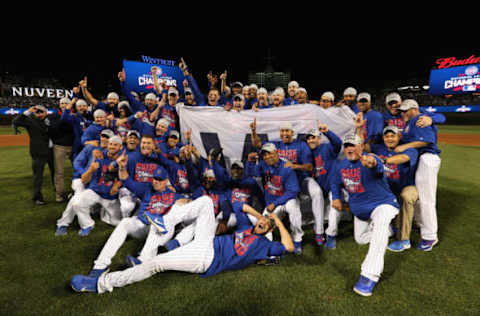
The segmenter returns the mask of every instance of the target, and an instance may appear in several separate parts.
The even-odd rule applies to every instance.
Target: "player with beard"
[[[255,112],[257,112],[262,109],[265,109],[273,107],[272,106],[269,102],[268,92],[264,87],[258,89],[257,94],[258,101],[257,104],[253,105],[252,108]]]
[[[355,103],[357,96],[357,91],[354,87],[349,87],[344,90],[343,97],[342,99],[338,101],[336,105],[337,107],[346,106],[349,108],[356,114],[360,111],[356,102]]]
[[[72,125],[73,129],[74,136],[72,148],[73,160],[78,155],[83,148],[83,143],[82,145],[81,138],[83,133],[92,122],[93,118],[93,114],[88,110],[88,104],[82,99],[77,99],[74,104],[67,104],[67,105],[60,118],[62,120]],[[71,110],[75,107],[76,111]]]
[[[288,96],[284,101],[284,105],[293,105],[298,103],[298,102],[295,97],[296,95],[297,90],[300,86],[298,82],[296,81],[290,81],[287,87],[287,92]]]
[[[119,112],[117,106],[119,102],[119,98],[118,94],[114,92],[110,92],[107,96],[106,102],[99,101],[93,97],[93,96],[89,91],[87,87],[87,77],[83,77],[85,78],[79,82],[79,85],[85,98],[88,103],[92,104],[95,108],[104,110],[107,114],[112,114],[116,117],[119,117]]]
[[[264,214],[274,213],[281,217],[288,213],[290,224],[296,254],[301,254],[302,250],[302,238],[304,233],[302,229],[302,217],[300,209],[300,204],[297,196],[300,191],[297,176],[291,168],[287,167],[287,163],[280,159],[276,146],[272,143],[266,143],[261,148],[261,157],[264,159],[257,163],[258,154],[254,152],[249,154],[248,160],[246,164],[246,173],[248,176],[261,177],[265,188],[264,192],[266,208],[265,207]],[[269,235],[270,239],[274,237]]]
[[[114,133],[110,129],[106,129],[101,132],[100,139],[100,146],[97,147],[90,145],[85,146],[81,152],[76,157],[73,162],[72,188],[75,193],[68,203],[67,206],[60,219],[57,220],[57,226],[55,236],[63,236],[67,234],[68,226],[74,221],[75,213],[73,210],[73,201],[75,201],[75,195],[78,195],[85,190],[85,184],[83,183],[81,178],[82,174],[86,172],[89,166],[90,160],[95,158],[102,159],[103,157],[102,151],[107,149],[109,138],[114,136]]]
[[[82,133],[81,140],[82,145],[84,146],[88,145],[99,146],[100,134],[103,130],[107,128],[106,125],[106,111],[100,109],[95,110],[93,115],[94,117],[94,122],[88,126],[88,128]]]

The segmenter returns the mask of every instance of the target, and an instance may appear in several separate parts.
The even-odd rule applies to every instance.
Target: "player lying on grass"
[[[174,230],[175,224],[183,221],[196,220],[195,236],[193,241],[172,251],[160,254],[151,260],[142,263],[126,270],[103,274],[96,277],[77,275],[72,278],[71,285],[74,290],[80,292],[94,292],[103,293],[107,291],[113,291],[113,287],[120,287],[147,279],[156,273],[171,270],[197,273],[204,277],[212,276],[223,271],[241,269],[262,259],[272,256],[279,256],[287,252],[293,252],[294,248],[292,238],[279,218],[273,213],[266,218],[248,205],[243,203],[234,203],[234,210],[237,215],[237,229],[235,233],[226,235],[215,236],[218,223],[215,219],[212,199],[207,196],[203,196],[188,204],[179,207],[165,216],[165,223],[169,223],[165,228],[165,235]],[[267,233],[272,231],[278,226],[281,242],[273,242],[263,236]],[[250,225],[247,214],[255,216],[258,220],[255,226]]]

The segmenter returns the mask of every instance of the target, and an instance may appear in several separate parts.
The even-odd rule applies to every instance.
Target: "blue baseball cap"
[[[153,177],[154,179],[162,181],[168,178],[168,174],[166,170],[162,167],[158,166],[155,170]]]

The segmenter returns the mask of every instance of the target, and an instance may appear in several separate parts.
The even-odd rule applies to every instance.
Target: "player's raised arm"
[[[269,217],[274,220],[276,226],[278,227],[280,235],[281,242],[284,246],[286,251],[289,252],[293,252],[294,250],[294,244],[292,238],[290,234],[282,222],[274,213],[269,213]]]

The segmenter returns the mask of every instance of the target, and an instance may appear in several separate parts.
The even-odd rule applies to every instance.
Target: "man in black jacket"
[[[67,98],[61,98],[59,104],[59,108],[56,112],[49,116],[50,120],[49,135],[53,143],[53,156],[55,172],[54,179],[56,194],[56,202],[65,202],[65,182],[64,178],[65,162],[68,157],[72,162],[72,148],[74,140],[74,133],[73,126],[69,123],[61,119],[61,116],[66,107],[73,105],[71,100]]]
[[[33,182],[33,190],[34,188],[33,200],[37,205],[41,205],[45,204],[41,190],[43,182],[43,173],[45,164],[48,164],[51,176],[52,184],[54,184],[53,177],[54,173],[53,156],[52,148],[53,146],[48,134],[48,128],[50,123],[47,110],[43,105],[38,105],[30,108],[22,114],[17,116],[13,121],[14,126],[26,128],[29,134],[30,140],[30,154],[32,158]]]

